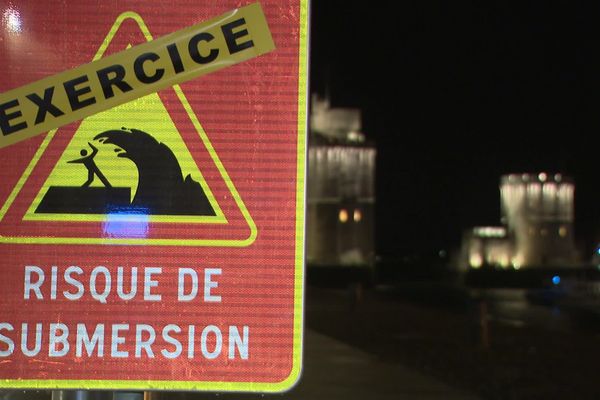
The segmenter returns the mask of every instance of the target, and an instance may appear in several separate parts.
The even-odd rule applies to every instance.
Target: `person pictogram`
[[[69,180],[67,185],[50,185],[36,208],[36,213],[80,214],[106,214],[117,210],[121,213],[129,212],[138,214],[157,215],[216,216],[218,215],[202,185],[188,173],[184,175],[177,156],[168,146],[157,140],[149,133],[136,129],[123,129],[117,130],[109,130],[101,132],[88,141],[89,148],[79,150],[81,158],[65,161],[72,164],[83,164],[88,172],[87,180],[81,185]],[[119,181],[117,186],[113,186],[99,169],[96,155],[100,152],[91,142],[105,146],[102,155],[103,165],[109,165],[110,160],[125,159],[130,161],[116,164],[111,179]],[[124,185],[123,174],[132,174],[135,167],[137,183],[130,186]],[[104,186],[91,187],[96,176],[101,180]],[[107,152],[112,147],[113,152]]]
[[[92,150],[91,154],[88,154],[88,152],[85,148],[80,151],[81,158],[75,160],[71,160],[67,163],[81,163],[87,168],[88,172],[88,178],[86,182],[81,187],[89,187],[94,179],[95,174],[107,188],[111,188],[112,186],[105,176],[102,173],[96,164],[94,158],[98,152],[98,149],[89,142],[88,143]]]

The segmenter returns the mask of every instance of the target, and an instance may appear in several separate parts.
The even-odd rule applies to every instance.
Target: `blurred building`
[[[312,103],[308,157],[307,214],[307,262],[309,266],[337,267],[352,266],[372,266],[374,262],[374,247],[375,163],[376,149],[365,141],[365,137],[361,132],[361,110],[348,108],[332,108],[328,100],[323,100],[314,95]]]
[[[468,230],[463,233],[463,250],[464,258],[462,263],[465,267],[480,268],[485,265],[490,266],[497,266],[505,268],[511,264],[511,259],[512,247],[507,235],[507,231],[505,227],[495,226],[480,226]]]
[[[509,234],[514,240],[514,263],[528,266],[533,265],[543,266],[547,265],[558,266],[564,266],[575,262],[576,254],[574,240],[574,184],[571,179],[564,177],[559,174],[551,175],[541,173],[537,175],[524,174],[519,176],[514,174],[503,176],[501,182],[501,191],[502,223],[507,226]]]
[[[572,180],[559,174],[551,175],[542,172],[538,174],[513,174],[502,176],[500,181],[501,219],[502,226],[492,227],[476,227],[464,233],[460,265],[463,269],[470,268],[494,267],[518,269],[522,267],[564,267],[576,265],[577,255],[574,238],[574,184]]]

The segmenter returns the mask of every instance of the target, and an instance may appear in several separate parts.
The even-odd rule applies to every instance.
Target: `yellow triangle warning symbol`
[[[60,221],[105,221],[107,210],[106,198],[101,195],[109,192],[116,196],[120,192],[126,195],[119,204],[121,213],[129,209],[147,215],[150,221],[168,222],[176,220],[188,222],[227,222],[209,187],[157,93],[144,97],[84,119],[23,218],[27,220]],[[201,197],[193,199],[193,192],[187,196],[187,207],[182,210],[172,201],[179,187],[186,188],[184,179],[189,176],[192,184],[187,186],[194,188]],[[115,130],[112,144],[107,144],[102,138],[94,140],[95,136],[111,127],[117,127],[121,124],[133,127],[138,131],[151,135],[155,142],[141,134],[136,135],[125,129]],[[158,201],[169,202],[169,206],[155,211],[149,209],[148,196],[154,196],[153,204]],[[85,157],[81,153],[92,155],[95,150],[93,162],[97,169],[95,174],[84,165]],[[172,180],[166,183],[170,190],[165,190],[165,182],[160,181],[161,176]],[[144,202],[144,193],[139,193],[137,188],[149,192]],[[189,207],[203,202],[205,207]],[[173,179],[181,179],[180,185],[174,184]],[[136,207],[127,207],[138,199]],[[95,200],[90,204],[87,193]],[[176,171],[167,171],[173,166]],[[144,185],[143,179],[150,180]]]
[[[154,93],[84,119],[68,139],[65,126],[49,133],[0,211],[0,224],[20,220],[14,235],[0,235],[0,242],[32,243],[196,245],[203,246],[248,246],[257,236],[257,227],[180,87],[176,85],[160,94]],[[131,39],[150,41],[152,37],[140,16],[128,11],[118,17],[94,58],[99,60],[111,45],[121,49],[131,47]],[[123,230],[113,233],[106,228],[112,220],[123,221],[144,224],[144,234]],[[114,39],[125,20],[129,25],[129,32],[116,45]],[[82,234],[61,234],[65,224],[75,224]],[[207,227],[204,234],[189,233],[189,226],[200,223]],[[38,169],[45,170],[45,178],[30,179]],[[222,226],[232,225],[232,235],[225,233]],[[208,168],[211,179],[205,179],[203,167]],[[27,224],[37,224],[32,234]],[[188,141],[193,141],[194,152],[189,150]],[[185,134],[177,125],[186,124]],[[40,220],[51,225],[39,226]],[[167,107],[161,97],[167,97]],[[149,232],[147,223],[154,227]],[[173,224],[184,225],[174,229]],[[62,146],[54,143],[64,141]]]

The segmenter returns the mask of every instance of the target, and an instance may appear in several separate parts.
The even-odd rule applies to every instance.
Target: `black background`
[[[463,229],[476,225],[499,225],[500,213],[498,182],[501,174],[515,172],[560,172],[575,178],[576,237],[589,256],[600,228],[600,192],[597,188],[600,165],[598,79],[599,24],[600,12],[596,2],[444,2],[408,1],[384,3],[314,0],[311,13],[311,91],[322,94],[329,93],[333,106],[361,107],[363,114],[363,132],[377,145],[377,248],[380,255],[432,254],[458,246]]]

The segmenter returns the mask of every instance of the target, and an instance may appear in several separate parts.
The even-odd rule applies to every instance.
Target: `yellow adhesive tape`
[[[213,72],[272,51],[275,47],[265,17],[259,4],[254,3],[199,24],[181,30],[152,41],[4,93],[0,94],[0,148],[48,131],[176,84]]]

